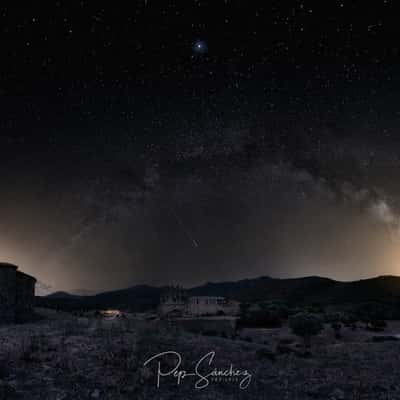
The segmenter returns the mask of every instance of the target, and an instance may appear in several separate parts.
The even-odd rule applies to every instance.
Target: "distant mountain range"
[[[245,302],[280,301],[293,305],[304,305],[317,304],[324,305],[351,304],[375,301],[388,303],[400,302],[400,277],[394,276],[381,276],[374,278],[348,282],[342,282],[322,277],[313,276],[300,278],[281,279],[266,277],[229,282],[208,283],[188,289],[188,295],[199,295],[222,296]],[[160,295],[168,288],[164,287],[155,287],[144,285],[139,285],[125,289],[106,292],[88,296],[84,296],[63,292],[56,292],[47,296],[37,297],[38,305],[71,309],[88,308],[112,308],[125,309],[138,312],[154,309],[159,302]]]

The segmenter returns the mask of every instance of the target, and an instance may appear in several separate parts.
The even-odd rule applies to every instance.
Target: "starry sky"
[[[322,1],[152,0],[120,3],[58,0],[20,5],[5,0],[0,7],[0,39],[2,55],[0,66],[0,222],[0,259],[15,263],[40,280],[42,286],[54,290],[109,290],[144,283],[159,285],[175,282],[187,285],[268,275],[275,277],[319,275],[345,280],[387,274],[400,274],[400,135],[400,62],[399,27],[393,1]]]

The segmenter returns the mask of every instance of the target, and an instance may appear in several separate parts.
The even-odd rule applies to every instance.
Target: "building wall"
[[[223,297],[210,297],[201,296],[197,297],[190,297],[188,303],[188,313],[192,315],[214,315],[218,313],[224,311],[224,303],[225,301]]]
[[[17,270],[16,275],[16,315],[20,318],[24,318],[27,314],[31,313],[34,303],[35,286],[36,280],[32,277]]]
[[[27,316],[31,314],[34,303],[34,295],[36,279],[17,270],[17,266],[0,262],[0,322],[12,322],[18,320],[24,320]]]
[[[179,312],[184,313],[186,309],[187,298],[186,291],[182,288],[178,286],[174,286],[169,288],[167,292],[163,294],[160,298],[159,312],[161,315],[165,315],[175,311]]]
[[[228,300],[224,305],[224,310],[225,314],[229,315],[236,316],[240,314],[240,302],[233,300]]]
[[[6,322],[13,321],[15,317],[16,290],[16,271],[17,267],[10,265],[4,264],[0,266],[0,322]]]
[[[196,316],[217,315],[218,313],[222,313],[226,315],[238,315],[239,311],[239,302],[227,299],[220,296],[187,296],[187,292],[178,287],[172,287],[165,294],[160,297],[160,302],[158,310],[161,316],[176,312],[186,316]]]

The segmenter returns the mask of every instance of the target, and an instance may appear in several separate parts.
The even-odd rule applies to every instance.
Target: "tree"
[[[301,312],[289,318],[289,325],[293,333],[303,338],[304,344],[306,347],[310,347],[311,337],[316,335],[320,333],[323,329],[323,325],[320,318],[317,315],[305,312]]]
[[[252,327],[275,328],[282,327],[282,322],[278,314],[275,310],[263,309],[251,310],[247,309],[246,313],[242,314],[240,321],[241,326]]]
[[[379,319],[374,319],[369,322],[371,328],[369,329],[376,331],[384,331],[385,327],[387,326],[386,321]]]

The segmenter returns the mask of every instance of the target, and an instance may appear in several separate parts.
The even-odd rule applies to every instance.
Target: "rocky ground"
[[[328,326],[323,334],[315,338],[310,354],[305,354],[301,346],[286,328],[267,330],[244,330],[234,339],[211,336],[194,335],[156,321],[136,321],[130,318],[111,321],[97,318],[78,318],[65,314],[53,314],[34,324],[4,326],[0,328],[0,399],[58,399],[248,399],[289,400],[318,399],[324,400],[357,399],[400,399],[400,340],[375,343],[371,341],[372,334],[360,328],[355,331],[345,330],[341,339],[335,339]],[[208,382],[198,376],[184,375],[184,371],[193,374],[196,364],[209,352],[215,352],[215,357],[209,365],[209,357],[199,364],[200,374],[204,376],[213,371],[224,371],[229,375],[230,365],[248,375],[208,378]],[[177,355],[165,355],[142,366],[151,356],[168,351],[175,351],[182,357],[179,376],[161,376],[157,389],[157,368],[159,359],[161,372],[171,371],[177,364]],[[398,323],[392,323],[384,334],[397,332]],[[196,389],[195,384],[199,382],[206,385],[203,389]],[[245,376],[244,386],[249,383],[248,387],[240,390],[240,384]]]

